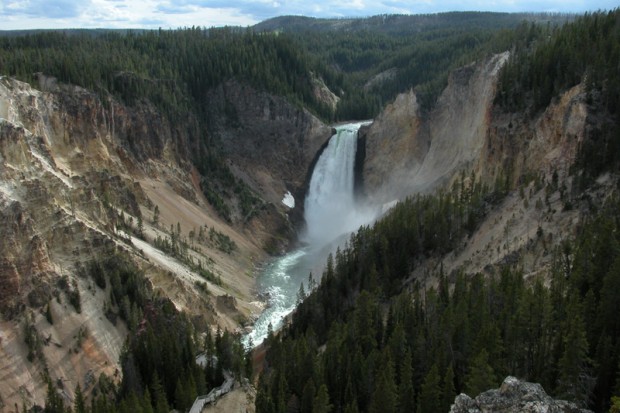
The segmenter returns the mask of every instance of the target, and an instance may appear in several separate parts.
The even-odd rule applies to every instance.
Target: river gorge
[[[257,289],[261,296],[266,297],[267,307],[255,322],[253,330],[244,337],[245,345],[249,347],[261,344],[271,329],[278,330],[286,316],[292,312],[301,297],[300,289],[303,284],[303,291],[308,292],[313,282],[318,282],[327,256],[339,245],[346,240],[348,235],[360,227],[373,221],[377,215],[376,210],[356,202],[354,191],[354,169],[358,130],[363,125],[370,122],[358,122],[336,126],[336,131],[315,165],[307,194],[304,202],[306,227],[300,234],[297,248],[268,263],[258,276]]]

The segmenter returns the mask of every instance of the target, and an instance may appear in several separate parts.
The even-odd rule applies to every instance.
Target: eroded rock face
[[[407,171],[408,175],[419,168],[429,148],[428,135],[421,132],[422,119],[420,114],[420,110],[415,93],[411,90],[407,93],[398,95],[394,102],[388,105],[368,129],[360,129],[360,137],[365,143],[365,156],[362,174],[363,187],[366,194],[373,194],[379,192],[383,185],[393,180],[402,171]]]
[[[46,388],[41,373],[45,367],[53,380],[62,380],[69,403],[77,382],[87,394],[94,388],[93,378],[103,373],[120,381],[119,357],[127,332],[123,323],[114,324],[103,315],[103,308],[110,303],[109,292],[98,288],[82,270],[94,259],[119,253],[128,255],[145,273],[155,291],[168,297],[176,307],[193,315],[197,325],[217,325],[233,331],[260,311],[253,294],[255,265],[265,258],[264,239],[276,253],[294,236],[281,199],[288,189],[301,200],[305,176],[318,149],[330,136],[332,131],[307,112],[278,99],[237,85],[226,96],[229,106],[225,117],[215,117],[214,131],[223,130],[221,137],[231,161],[228,165],[265,200],[258,214],[235,226],[221,218],[201,192],[201,177],[192,163],[217,139],[209,140],[211,130],[201,130],[189,113],[173,119],[145,101],[129,106],[79,87],[60,84],[51,78],[41,77],[39,88],[5,77],[0,77],[0,366],[0,401],[12,405],[43,405]],[[167,238],[171,226],[192,244],[190,255],[220,277],[223,285],[207,284],[192,268],[155,248],[156,237]],[[45,343],[33,359],[25,342],[24,325]],[[236,247],[226,253],[207,234],[219,234]],[[136,229],[141,218],[144,239],[131,238],[129,226]],[[80,298],[80,312],[68,299],[77,290]],[[80,331],[88,331],[87,337],[77,345],[75,338]],[[231,290],[235,295],[228,301],[220,299]],[[230,124],[232,114],[237,112],[239,123]],[[154,206],[158,207],[159,214],[156,223]],[[219,104],[216,95],[212,104]]]
[[[449,182],[458,171],[471,167],[480,156],[488,133],[490,117],[499,71],[509,56],[504,53],[454,71],[449,78],[448,85],[439,98],[432,112],[424,116],[420,114],[414,92],[399,95],[392,105],[388,106],[370,128],[366,137],[366,158],[363,174],[365,192],[374,203],[382,203],[401,198],[414,192],[429,191]]]
[[[499,389],[489,390],[479,395],[474,399],[465,394],[458,395],[450,409],[450,413],[488,413],[492,412],[499,413],[591,413],[591,411],[580,408],[573,403],[561,400],[556,400],[548,396],[540,384],[521,381],[514,377],[509,376],[504,381]]]
[[[303,198],[311,166],[316,154],[332,135],[332,129],[324,124],[306,110],[293,106],[283,98],[273,96],[244,85],[231,81],[211,90],[208,95],[209,109],[212,122],[212,132],[219,140],[231,163],[231,169],[253,189],[264,196],[266,201],[281,206],[283,197],[289,190],[296,200],[295,207],[291,213],[294,219],[300,219],[303,215]]]
[[[588,119],[594,111],[586,105],[586,93],[583,85],[577,85],[564,93],[555,100],[539,115],[532,120],[522,114],[513,114],[501,113],[497,110],[492,113],[488,134],[485,145],[478,160],[474,163],[474,169],[478,175],[490,183],[500,174],[511,171],[513,181],[524,172],[533,171],[537,174],[541,173],[549,180],[555,171],[562,178],[568,175],[568,170],[576,159],[579,147],[584,140],[588,126]]]

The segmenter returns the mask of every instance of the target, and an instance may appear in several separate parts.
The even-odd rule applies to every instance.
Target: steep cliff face
[[[433,112],[422,118],[413,91],[399,96],[378,118],[371,126],[366,137],[366,160],[364,165],[363,178],[366,192],[372,201],[377,203],[388,202],[414,192],[429,191],[449,182],[457,171],[471,167],[481,154],[489,126],[489,114],[493,100],[499,70],[508,57],[507,53],[494,56],[486,61],[464,67],[453,72],[446,88],[439,98]]]
[[[389,193],[381,194],[383,186],[389,182],[404,180],[408,176],[417,172],[421,166],[423,160],[428,151],[428,133],[422,130],[422,120],[416,96],[412,90],[407,93],[400,94],[393,103],[389,104],[369,128],[360,130],[360,138],[365,141],[365,158],[363,164],[362,178],[364,193],[371,195],[380,194],[387,197],[394,195]],[[386,154],[389,154],[389,161],[386,161]]]
[[[425,116],[421,115],[417,106],[414,91],[402,94],[375,120],[364,136],[366,143],[366,156],[363,169],[364,190],[370,198],[382,202],[400,198],[412,193],[428,191],[449,184],[460,171],[474,172],[475,176],[489,183],[501,175],[511,174],[506,178],[513,181],[526,172],[542,172],[550,178],[553,171],[565,175],[576,157],[578,148],[584,138],[592,110],[588,108],[583,84],[567,91],[541,113],[533,117],[524,113],[504,113],[493,105],[499,71],[509,56],[505,53],[454,71],[451,75],[447,86],[432,112]]]
[[[525,382],[509,376],[504,381],[499,389],[489,390],[479,395],[473,399],[465,394],[458,395],[450,409],[450,413],[473,413],[492,412],[515,413],[590,413],[590,411],[585,409],[580,408],[573,403],[561,400],[556,400],[548,396],[540,384]]]
[[[508,53],[503,53],[480,63],[465,67],[452,73],[447,87],[438,100],[437,104],[429,119],[430,146],[429,151],[418,174],[414,178],[414,187],[422,189],[430,189],[449,182],[455,173],[462,169],[470,168],[473,162],[478,159],[485,143],[490,117],[490,111],[494,98],[499,71],[508,58]]]
[[[586,95],[583,85],[577,85],[560,96],[558,100],[553,102],[540,114],[532,119],[522,114],[509,114],[494,110],[489,121],[488,133],[483,151],[473,167],[479,175],[491,179],[503,174],[510,174],[507,178],[513,181],[526,172],[540,173],[550,181],[554,171],[565,179],[569,168],[575,161],[578,149],[584,139],[588,126],[588,117],[594,109],[586,105]]]
[[[74,378],[90,387],[99,373],[114,374],[125,333],[123,326],[113,326],[102,314],[104,292],[94,292],[87,281],[76,277],[76,265],[101,254],[118,243],[113,233],[114,218],[104,206],[103,195],[108,192],[108,201],[125,210],[137,213],[140,191],[119,176],[123,163],[116,153],[109,153],[113,146],[106,143],[106,129],[100,109],[85,91],[75,90],[76,105],[72,107],[58,94],[40,92],[27,85],[3,78],[0,82],[1,117],[0,124],[0,221],[2,235],[0,242],[0,278],[2,285],[0,300],[2,335],[0,342],[0,362],[3,366],[0,393],[5,405],[41,403],[45,391],[41,373],[47,368],[53,378]],[[77,294],[81,296],[79,312],[71,300]],[[50,323],[42,314],[44,307],[54,324]],[[78,335],[83,336],[78,345],[75,339]]]
[[[262,208],[248,220],[225,222],[205,197],[200,184],[210,177],[201,177],[192,163],[196,154],[205,152],[205,132],[189,114],[172,119],[144,101],[130,107],[78,87],[57,84],[55,79],[40,77],[40,90],[3,76],[0,80],[0,343],[0,408],[44,403],[45,387],[41,373],[47,369],[54,382],[63,383],[63,392],[69,402],[77,383],[88,393],[102,372],[119,381],[119,357],[127,331],[124,322],[111,323],[102,313],[109,300],[108,293],[79,271],[91,261],[119,253],[128,254],[139,268],[144,269],[154,291],[169,298],[179,308],[191,314],[198,326],[216,325],[233,330],[241,327],[262,310],[253,293],[255,265],[265,259],[265,241],[276,235],[280,248],[289,241],[291,226],[281,199],[288,189],[301,197],[305,176],[318,149],[331,132],[315,118],[281,100],[237,85],[225,100],[236,107],[239,124],[232,128],[216,128],[222,118],[215,117],[214,131],[230,131],[220,134],[232,170],[253,188]],[[188,245],[185,258],[172,258],[156,247],[157,240],[171,239],[173,235]],[[208,282],[195,269],[198,262],[214,276]],[[234,296],[233,305],[221,306],[222,297]],[[216,91],[212,104],[219,104]],[[263,102],[270,111],[263,113]]]
[[[508,57],[505,53],[455,71],[432,112],[424,117],[414,107],[415,96],[410,92],[402,95],[379,116],[362,139],[366,144],[366,157],[363,170],[364,190],[369,201],[381,204],[417,193],[448,188],[458,179],[467,187],[473,178],[493,188],[497,184],[516,188],[491,210],[479,227],[454,253],[418,267],[413,276],[419,279],[441,265],[448,274],[457,269],[471,273],[491,271],[494,265],[519,262],[526,276],[542,273],[552,258],[548,251],[563,239],[570,236],[580,221],[580,212],[567,201],[573,192],[574,178],[569,173],[570,166],[574,164],[580,146],[588,134],[600,127],[596,107],[588,104],[583,85],[576,86],[562,94],[540,113],[506,113],[493,104],[499,70]],[[598,202],[606,196],[607,182],[603,181],[587,195]]]
[[[290,105],[285,99],[257,91],[250,87],[232,81],[221,85],[208,93],[208,97],[211,125],[211,133],[221,142],[223,149],[230,161],[231,169],[255,191],[262,194],[265,200],[280,208],[285,194],[289,191],[295,198],[295,207],[290,210],[286,208],[283,212],[289,212],[293,221],[299,222],[303,216],[303,199],[312,163],[316,154],[332,135],[332,129],[324,124],[306,110]]]

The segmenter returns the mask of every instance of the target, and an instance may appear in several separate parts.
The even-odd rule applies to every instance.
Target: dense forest
[[[376,16],[366,19],[315,19],[303,17],[282,17],[266,21],[257,25],[257,29],[281,32],[290,35],[309,55],[335,69],[336,74],[343,77],[344,89],[334,117],[339,120],[372,118],[386,104],[393,100],[398,93],[414,88],[424,109],[429,110],[446,84],[448,73],[453,69],[490,54],[508,50],[521,34],[517,28],[530,25],[554,27],[575,17],[561,14],[522,14],[467,12],[415,16],[393,15]]]
[[[34,83],[36,74],[43,73],[103,94],[111,94],[129,104],[146,99],[173,115],[188,111],[204,117],[206,91],[226,80],[233,78],[288,99],[313,111],[326,121],[371,118],[398,93],[413,87],[417,88],[429,108],[445,83],[449,70],[490,53],[506,50],[514,40],[513,28],[525,21],[554,26],[572,17],[566,15],[483,13],[448,13],[431,16],[381,16],[350,21],[357,31],[338,28],[316,30],[302,18],[304,24],[289,24],[285,30],[266,23],[252,28],[187,28],[176,30],[141,31],[69,30],[65,31],[3,32],[0,36],[0,73]],[[317,99],[313,90],[313,77],[322,79],[342,100],[336,111]],[[372,77],[393,68],[395,74],[373,87],[364,87]],[[283,17],[280,24],[289,21]]]
[[[426,412],[448,411],[456,393],[465,392],[473,396],[498,385],[505,376],[513,375],[540,383],[552,394],[605,412],[612,396],[620,393],[620,334],[617,316],[619,310],[620,264],[618,198],[610,199],[603,209],[584,224],[576,238],[566,242],[556,251],[549,284],[542,276],[525,281],[519,266],[507,266],[494,276],[437,273],[438,287],[424,288],[422,283],[405,281],[418,260],[438,254],[446,246],[438,241],[466,233],[466,224],[476,224],[457,211],[473,208],[476,203],[447,195],[436,197],[418,197],[401,204],[374,228],[362,230],[351,238],[349,246],[329,261],[320,286],[299,307],[293,317],[292,325],[280,336],[269,340],[268,367],[262,377],[257,406],[259,412],[285,412],[292,404],[301,412],[327,411]],[[428,243],[428,228],[438,229],[436,241]],[[324,405],[315,411],[316,403]]]
[[[58,77],[61,81],[78,85],[102,93],[110,93],[130,105],[141,99],[147,99],[172,115],[186,111],[201,115],[205,105],[206,91],[228,79],[233,78],[286,97],[324,115],[325,110],[313,96],[309,75],[314,69],[320,75],[322,69],[309,66],[308,61],[287,37],[271,35],[262,36],[252,31],[228,28],[210,30],[194,27],[175,31],[105,32],[92,33],[88,31],[69,32],[57,31],[42,32],[21,36],[0,38],[0,67],[4,74],[33,82],[37,72]]]
[[[549,272],[525,279],[518,263],[501,266],[487,274],[444,273],[441,268],[424,279],[411,279],[412,271],[429,258],[440,258],[475,229],[486,213],[512,188],[509,182],[498,181],[493,189],[477,184],[466,186],[463,177],[450,191],[431,196],[416,196],[398,204],[389,214],[371,228],[363,228],[352,236],[347,246],[329,258],[321,282],[298,307],[289,326],[280,334],[269,338],[265,370],[261,377],[256,407],[258,412],[447,412],[456,394],[464,391],[472,396],[498,385],[508,374],[539,383],[551,394],[599,412],[620,409],[620,391],[620,295],[620,198],[611,193],[604,205],[593,205],[583,185],[576,185],[569,204],[582,211],[583,222],[572,239],[567,239],[551,252],[553,259]],[[560,93],[580,82],[586,82],[589,96],[612,126],[608,135],[593,134],[581,147],[578,160],[571,171],[573,178],[617,171],[618,142],[617,77],[620,11],[587,15],[561,28],[524,25],[516,29],[521,35],[512,58],[502,73],[498,106],[503,111],[521,111],[521,116],[531,116]],[[564,68],[566,62],[579,62],[550,85],[543,83],[551,68]],[[547,182],[545,191],[558,191],[557,182]],[[546,235],[540,228],[534,243],[543,243]],[[530,180],[525,177],[516,181],[527,186]],[[608,141],[603,150],[600,139]]]

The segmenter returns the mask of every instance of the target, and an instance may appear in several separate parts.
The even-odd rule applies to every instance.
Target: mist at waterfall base
[[[377,210],[357,204],[354,193],[354,167],[357,144],[357,134],[360,127],[368,121],[337,126],[336,131],[315,165],[304,204],[306,228],[300,239],[302,247],[270,262],[258,276],[257,287],[260,295],[266,296],[267,307],[255,322],[253,330],[244,337],[244,344],[248,347],[259,345],[268,335],[270,326],[274,331],[280,328],[285,317],[293,311],[298,303],[298,293],[303,282],[306,293],[309,288],[309,274],[312,273],[315,281],[319,282],[328,255],[349,238],[349,234],[357,230],[360,226],[373,222],[377,215]]]

